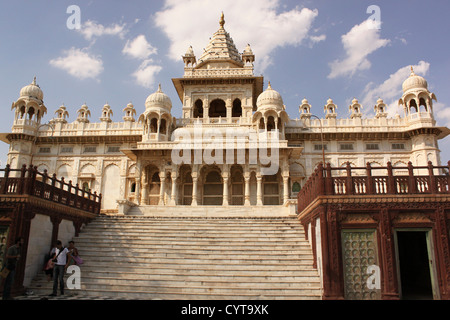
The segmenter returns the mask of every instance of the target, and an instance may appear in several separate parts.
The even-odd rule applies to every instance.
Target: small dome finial
[[[411,70],[411,75],[415,75],[414,71],[413,66],[410,66]]]
[[[271,83],[269,80],[268,85],[268,89],[272,90]]]
[[[35,75],[32,83],[34,85],[36,85],[36,77]]]
[[[160,82],[158,86],[158,91],[156,92],[161,92],[162,94],[162,90]]]
[[[225,24],[224,14],[222,10],[222,12],[220,20],[219,24],[220,22],[220,27],[223,28]]]

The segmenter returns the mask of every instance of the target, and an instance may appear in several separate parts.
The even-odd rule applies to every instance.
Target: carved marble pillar
[[[160,175],[160,190],[159,201],[158,205],[160,206],[164,206],[165,205],[164,201],[165,187],[166,177],[165,172],[160,172],[159,177]]]
[[[171,196],[170,205],[175,206],[176,206],[177,192],[178,188],[177,181],[177,174],[176,170],[173,170],[171,174],[172,184],[172,189]]]
[[[289,176],[283,176],[283,186],[284,184],[283,193],[283,201],[285,205],[288,202],[289,198]]]
[[[191,174],[193,183],[192,194],[192,199],[191,206],[196,206],[198,205],[197,198],[198,179],[198,174],[196,166],[195,165]]]
[[[222,205],[224,206],[228,206],[229,205],[228,196],[228,183],[229,179],[227,175],[226,175],[224,176],[223,177],[223,201]]]
[[[260,174],[256,176],[257,180],[257,204],[258,206],[262,206],[263,205],[262,196],[262,177]]]
[[[246,206],[250,206],[250,174],[249,172],[245,172],[244,177],[245,182],[244,201],[244,205]]]

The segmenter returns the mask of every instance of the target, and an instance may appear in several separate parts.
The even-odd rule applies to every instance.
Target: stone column
[[[172,183],[172,189],[170,205],[176,206],[177,192],[178,188],[177,187],[177,175],[176,171],[172,171],[171,175]]]
[[[250,206],[250,173],[246,172],[244,176],[245,184],[244,202],[245,207],[246,206]]]
[[[258,206],[262,206],[263,205],[262,196],[262,177],[259,173],[256,177],[257,179],[257,204]]]
[[[135,178],[136,187],[135,192],[135,200],[138,205],[141,203],[141,179],[139,178]]]
[[[283,196],[284,204],[286,204],[288,202],[289,198],[289,177],[287,176],[283,176],[284,192]]]
[[[145,180],[142,184],[141,202],[141,204],[146,205],[148,205],[148,184]]]
[[[164,202],[165,186],[166,177],[165,172],[160,172],[160,192],[159,201],[158,205],[160,206],[164,206]]]
[[[192,206],[196,206],[198,205],[197,200],[197,195],[198,179],[197,175],[192,175],[193,184],[192,195],[192,200],[191,204]]]
[[[224,175],[226,176],[223,176],[223,206],[227,206],[229,205],[228,196],[228,182],[229,180],[228,175]]]

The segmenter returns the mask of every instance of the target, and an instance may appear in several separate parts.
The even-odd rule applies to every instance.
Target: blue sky
[[[450,3],[446,0],[433,0],[425,2],[416,0],[370,1],[356,0],[329,0],[307,1],[281,0],[241,0],[237,1],[199,0],[120,1],[116,0],[80,1],[33,1],[17,0],[0,2],[0,101],[5,111],[0,119],[1,132],[10,132],[14,114],[10,109],[11,103],[17,99],[21,88],[32,82],[34,75],[44,92],[44,102],[48,110],[43,122],[49,121],[63,102],[70,113],[69,122],[76,120],[76,112],[84,102],[90,107],[92,123],[99,121],[101,108],[108,101],[114,113],[113,121],[122,121],[123,109],[131,100],[139,114],[145,110],[144,103],[147,96],[157,90],[158,82],[173,102],[172,114],[178,118],[181,114],[181,103],[172,84],[171,78],[181,77],[184,71],[181,57],[191,44],[198,58],[217,28],[221,10],[225,13],[225,29],[230,33],[241,53],[249,42],[256,56],[255,74],[264,74],[266,86],[270,79],[273,88],[281,93],[290,116],[295,119],[299,116],[298,108],[303,98],[308,98],[314,114],[323,117],[323,107],[329,97],[338,105],[338,117],[347,119],[350,102],[355,96],[363,105],[363,117],[372,117],[376,100],[380,97],[388,103],[391,116],[404,111],[395,104],[401,96],[401,84],[409,74],[409,66],[415,66],[415,71],[427,79],[430,91],[436,94],[438,101],[434,106],[434,113],[439,125],[450,127],[450,109],[447,103],[450,99],[449,19]],[[72,30],[67,27],[67,20],[72,16],[66,12],[70,4],[79,6],[81,14],[81,30]],[[368,29],[365,21],[372,15],[367,13],[367,8],[372,5],[378,6],[381,14],[381,29]],[[450,138],[440,141],[441,157],[444,164],[450,159]],[[2,142],[0,146],[0,160],[5,163],[8,146]]]

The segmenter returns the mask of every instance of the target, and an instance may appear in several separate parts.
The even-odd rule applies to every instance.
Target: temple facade
[[[374,118],[363,118],[363,107],[355,98],[349,107],[350,118],[338,118],[338,107],[331,98],[323,105],[324,117],[319,118],[311,113],[311,106],[306,99],[299,101],[299,114],[288,115],[281,95],[277,92],[275,83],[264,84],[264,77],[254,75],[255,56],[249,44],[240,54],[226,28],[223,15],[218,30],[214,33],[201,56],[196,56],[191,46],[183,56],[185,66],[183,76],[172,80],[180,100],[181,118],[172,117],[172,102],[160,86],[156,92],[149,95],[144,105],[135,107],[131,102],[123,110],[123,122],[112,122],[113,108],[106,104],[97,115],[86,104],[80,107],[73,122],[69,122],[69,113],[64,105],[54,111],[55,117],[46,124],[41,121],[48,110],[44,103],[44,93],[35,80],[21,90],[19,97],[12,105],[14,116],[11,132],[2,134],[0,139],[10,145],[8,163],[12,169],[18,169],[25,165],[34,164],[40,172],[56,173],[57,177],[85,189],[102,195],[102,210],[106,213],[128,213],[130,208],[149,206],[240,206],[245,207],[280,206],[280,214],[296,204],[297,194],[320,162],[329,162],[334,167],[352,166],[363,167],[368,163],[374,168],[390,162],[393,167],[406,167],[409,161],[415,166],[426,166],[430,160],[436,166],[441,164],[438,142],[449,134],[449,128],[437,127],[433,114],[433,102],[437,97],[428,90],[427,81],[413,72],[403,83],[403,95],[399,99],[399,105],[403,106],[403,114],[388,119],[386,104],[380,99],[373,102]],[[99,121],[93,122],[93,116],[100,116]]]

